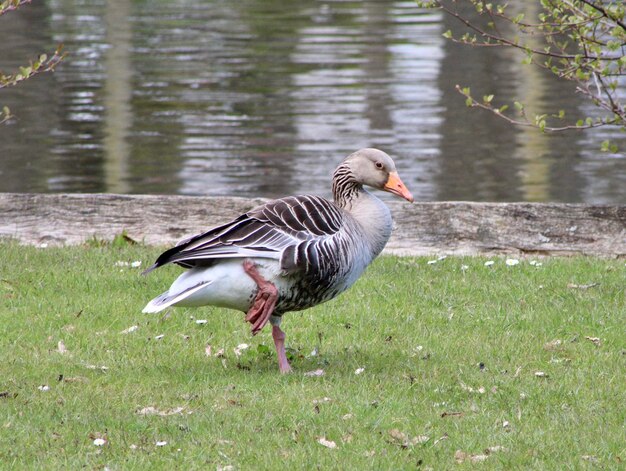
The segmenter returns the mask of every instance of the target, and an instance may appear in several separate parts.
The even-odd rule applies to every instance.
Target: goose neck
[[[363,187],[356,179],[348,165],[340,165],[336,170],[333,176],[332,187],[334,202],[340,207],[348,210],[356,199],[358,199],[363,191]]]

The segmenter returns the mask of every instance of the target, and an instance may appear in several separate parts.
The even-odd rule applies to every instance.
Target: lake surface
[[[395,158],[401,176],[418,200],[535,201],[618,203],[626,202],[626,156],[600,152],[600,143],[608,137],[626,149],[626,134],[606,128],[591,132],[548,135],[512,126],[486,112],[465,108],[464,98],[454,90],[455,84],[471,86],[477,97],[492,92],[500,104],[524,99],[532,112],[564,111],[574,121],[594,108],[565,84],[519,63],[523,57],[511,50],[467,48],[443,39],[442,32],[459,27],[454,20],[439,13],[417,9],[413,2],[276,0],[208,1],[51,0],[27,5],[0,18],[0,69],[6,73],[62,41],[69,56],[53,74],[41,75],[17,87],[0,90],[0,105],[8,105],[19,119],[0,128],[0,192],[100,192],[274,197],[306,192],[329,196],[331,172],[341,159],[356,149],[373,146],[383,149]]]

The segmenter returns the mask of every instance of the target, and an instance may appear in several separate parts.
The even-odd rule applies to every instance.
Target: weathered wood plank
[[[389,252],[409,254],[479,254],[483,253],[584,254],[626,258],[626,205],[592,205],[570,204],[437,202],[408,204],[403,202],[390,202],[396,226],[388,247]],[[124,231],[132,238],[153,245],[167,245],[221,223],[261,203],[261,199],[139,195],[87,194],[24,194],[0,193],[0,237],[16,239],[25,244],[47,244],[52,245],[79,244],[92,237],[107,240]]]

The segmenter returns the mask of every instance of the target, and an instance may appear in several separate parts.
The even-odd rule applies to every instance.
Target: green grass
[[[115,266],[115,262],[141,260],[146,268],[160,250],[137,246],[40,249],[2,242],[0,272],[0,469],[219,469],[435,469],[619,469],[626,460],[626,268],[623,261],[588,258],[546,258],[538,268],[523,259],[518,266],[507,266],[501,257],[485,268],[485,258],[448,258],[430,266],[425,259],[381,257],[352,289],[334,301],[307,311],[287,314],[283,323],[295,373],[280,376],[269,328],[253,339],[241,313],[211,308],[172,310],[168,316],[141,314],[144,303],[167,288],[180,269],[168,266],[142,278],[136,268]],[[183,407],[182,413],[164,416],[137,413],[149,405],[165,413]],[[207,343],[215,351],[224,348],[224,358],[205,355]],[[238,357],[232,351],[241,342],[251,346]],[[319,444],[320,436],[337,443],[334,450]],[[304,373],[323,368],[322,377],[305,377]],[[93,445],[97,437],[106,437],[105,446]],[[120,333],[134,324],[139,329],[127,334]],[[424,443],[404,443],[420,435]],[[486,455],[487,447],[504,447]],[[60,340],[68,352],[59,352]],[[585,337],[599,337],[599,344]]]

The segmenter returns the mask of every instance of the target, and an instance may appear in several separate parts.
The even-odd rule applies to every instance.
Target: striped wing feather
[[[282,268],[288,272],[303,270],[307,272],[319,268],[320,256],[327,255],[329,239],[340,230],[344,216],[339,208],[327,200],[316,196],[302,195],[274,200],[256,208],[228,223],[191,238],[162,254],[148,271],[168,263],[175,263],[187,268],[199,266],[210,266],[220,259],[227,258],[260,257],[280,260]]]

